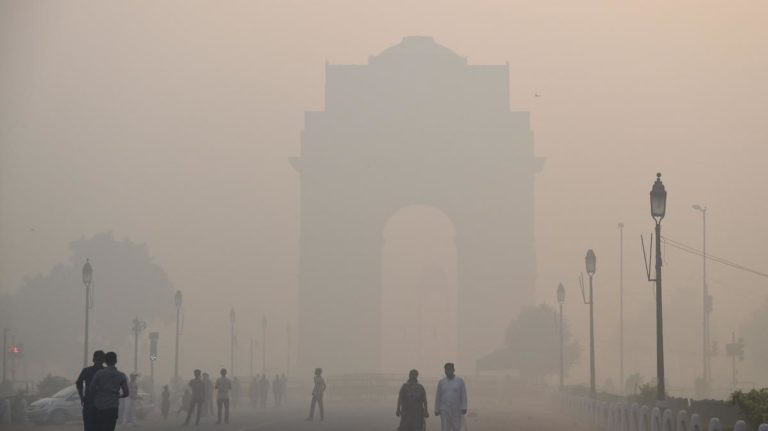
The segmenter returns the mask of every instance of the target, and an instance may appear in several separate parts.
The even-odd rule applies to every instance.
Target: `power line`
[[[700,257],[704,257],[709,260],[739,270],[763,277],[768,278],[768,273],[763,272],[753,269],[714,255],[708,253],[704,255],[703,251],[679,242],[663,236],[661,237],[665,244],[680,250]]]

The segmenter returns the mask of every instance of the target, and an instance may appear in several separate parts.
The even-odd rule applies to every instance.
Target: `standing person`
[[[441,431],[460,431],[463,417],[467,412],[467,400],[466,387],[463,380],[455,375],[455,367],[453,363],[446,363],[444,367],[445,376],[438,384],[435,403],[435,415],[441,417]]]
[[[269,395],[270,383],[267,377],[266,373],[262,375],[262,378],[259,384],[260,392],[260,400],[262,408],[266,408]]]
[[[214,386],[209,374],[205,372],[202,374],[203,378],[203,382],[205,386],[205,399],[203,407],[203,416],[206,417],[213,414],[213,398]]]
[[[191,394],[190,390],[185,388],[184,391],[179,408],[176,413],[176,417],[180,416],[179,415],[182,411],[186,412],[190,409],[189,408],[191,401]]]
[[[217,394],[217,409],[218,415],[217,424],[221,424],[222,414],[222,407],[224,410],[224,420],[225,424],[229,424],[229,416],[230,392],[232,388],[232,382],[226,377],[227,373],[227,369],[221,368],[220,373],[221,377],[216,380],[215,387]]]
[[[93,353],[93,365],[82,369],[75,383],[77,391],[81,401],[83,422],[84,431],[96,431],[94,416],[93,396],[91,388],[93,378],[97,372],[104,368],[105,352],[101,350],[98,350]]]
[[[165,385],[161,394],[161,411],[162,417],[165,421],[167,419],[170,409],[170,399],[171,395],[170,393],[169,386]]]
[[[119,400],[128,397],[130,394],[128,383],[126,376],[116,368],[117,356],[116,352],[108,352],[105,356],[106,368],[100,370],[94,375],[92,384],[93,392],[93,400],[96,429],[99,431],[114,431],[117,422],[118,414]]]
[[[189,385],[191,392],[189,407],[184,425],[189,425],[190,420],[194,410],[197,409],[195,425],[199,425],[201,413],[205,399],[205,386],[201,378],[201,371],[197,368],[194,372],[194,378],[190,380]]]
[[[312,398],[309,416],[306,420],[311,422],[314,418],[314,413],[316,404],[319,407],[320,421],[324,421],[324,415],[323,396],[326,389],[326,385],[322,375],[322,368],[315,368],[314,385],[312,393]]]
[[[280,376],[276,374],[272,384],[272,390],[274,398],[275,407],[279,407],[280,405],[281,398],[280,397],[281,385]]]
[[[400,417],[400,425],[397,431],[425,431],[426,427],[425,418],[429,417],[428,412],[426,392],[423,386],[418,383],[418,371],[414,369],[410,371],[408,380],[400,389],[397,402],[396,416]]]
[[[259,375],[257,374],[251,381],[249,388],[249,395],[251,407],[254,409],[258,407],[259,389]]]
[[[138,374],[132,373],[129,376],[129,397],[125,398],[124,407],[124,411],[121,417],[120,424],[132,425],[136,425],[136,419],[135,410],[138,397]]]

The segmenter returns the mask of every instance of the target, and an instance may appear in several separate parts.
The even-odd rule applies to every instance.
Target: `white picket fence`
[[[657,407],[652,408],[634,403],[611,402],[599,401],[588,398],[569,395],[559,395],[561,408],[585,423],[592,424],[597,428],[608,431],[722,431],[722,426],[718,418],[713,418],[705,426],[698,414],[689,414],[684,410],[678,411],[676,415],[669,409],[662,410]],[[733,431],[748,431],[745,421],[740,420],[733,427]],[[761,424],[757,431],[768,431],[768,424]]]

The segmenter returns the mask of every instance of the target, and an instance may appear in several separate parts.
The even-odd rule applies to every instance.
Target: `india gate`
[[[469,65],[466,59],[428,37],[405,37],[401,43],[371,57],[365,65],[326,64],[325,110],[306,113],[299,157],[291,160],[300,176],[299,339],[299,365],[304,369],[322,367],[332,373],[363,373],[379,371],[381,354],[382,230],[390,217],[402,207],[417,204],[437,208],[449,217],[455,227],[457,291],[457,322],[458,358],[444,358],[455,363],[465,374],[474,371],[476,360],[501,346],[507,325],[521,307],[533,303],[536,268],[534,229],[534,180],[544,161],[536,156],[528,112],[512,112],[509,107],[509,65]]]

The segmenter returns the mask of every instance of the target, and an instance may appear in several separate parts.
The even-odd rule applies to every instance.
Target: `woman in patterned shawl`
[[[418,370],[410,370],[408,381],[401,387],[398,398],[396,415],[401,418],[398,431],[423,431],[426,429],[425,424],[425,420],[428,416],[426,392],[423,386],[418,383]]]

